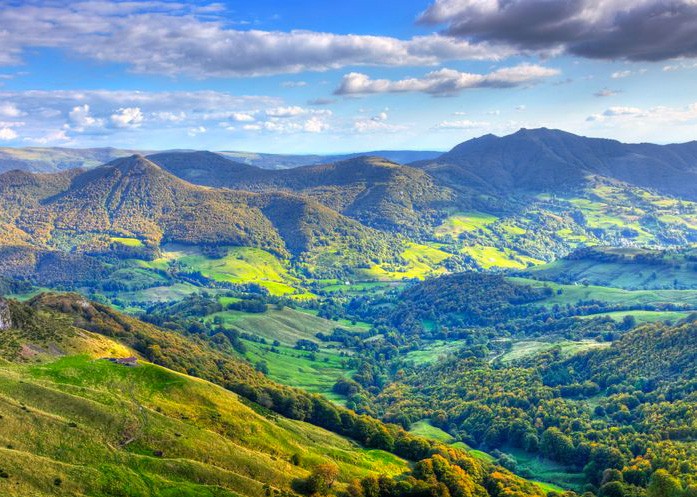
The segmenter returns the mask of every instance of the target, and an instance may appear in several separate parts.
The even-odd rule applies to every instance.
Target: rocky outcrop
[[[0,331],[9,329],[12,325],[10,308],[6,300],[0,297]]]

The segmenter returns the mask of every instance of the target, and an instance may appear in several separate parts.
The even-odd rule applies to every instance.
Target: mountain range
[[[4,232],[0,262],[12,275],[25,274],[42,265],[49,267],[56,259],[137,255],[154,258],[165,243],[185,243],[196,247],[239,246],[260,248],[314,276],[351,274],[359,280],[389,273],[393,278],[407,277],[418,267],[419,274],[470,268],[522,267],[554,259],[586,244],[675,246],[697,240],[697,142],[682,145],[629,145],[610,140],[592,139],[550,129],[524,130],[502,138],[489,135],[463,143],[434,159],[404,165],[377,156],[361,156],[319,165],[270,170],[232,160],[218,153],[188,150],[144,155],[136,154],[87,169],[73,168],[55,173],[6,172],[0,175],[0,222]],[[50,265],[40,262],[51,253]]]

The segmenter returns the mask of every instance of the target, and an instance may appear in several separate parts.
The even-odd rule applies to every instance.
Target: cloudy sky
[[[144,149],[186,148],[291,153],[322,153],[385,149],[447,149],[466,139],[488,133],[505,134],[523,127],[553,127],[591,136],[611,137],[627,141],[679,142],[697,139],[697,0],[354,0],[338,2],[311,0],[243,0],[213,3],[206,2],[65,0],[0,0],[0,146],[126,147]]]

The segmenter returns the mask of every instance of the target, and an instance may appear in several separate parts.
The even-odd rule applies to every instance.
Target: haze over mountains
[[[89,168],[98,166],[114,159],[136,154],[148,155],[155,152],[144,150],[129,150],[106,147],[102,148],[76,149],[60,147],[45,148],[39,147],[16,148],[0,147],[0,173],[15,169],[33,172],[55,172],[72,168]],[[442,152],[405,150],[385,151],[332,155],[290,155],[227,151],[222,151],[217,153],[232,160],[266,169],[285,169],[307,165],[318,164],[348,159],[364,155],[378,156],[400,163],[407,163],[420,160],[427,160],[439,156]],[[178,152],[191,152],[186,149]]]

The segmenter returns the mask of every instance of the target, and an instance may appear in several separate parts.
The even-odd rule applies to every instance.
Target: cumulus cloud
[[[308,100],[307,105],[316,106],[323,106],[330,105],[336,102],[336,99],[328,98],[315,98],[317,99]]]
[[[137,127],[154,131],[179,131],[181,136],[186,136],[190,128],[208,127],[211,121],[217,122],[226,119],[248,121],[259,108],[277,108],[284,102],[275,97],[253,96],[238,96],[222,92],[206,91],[141,92],[137,91],[75,90],[29,90],[25,91],[0,91],[0,125],[3,120],[11,121],[20,116],[25,125],[22,130],[23,139],[39,144],[60,142],[82,136],[86,139],[105,141]],[[54,130],[63,130],[62,136]]]
[[[503,44],[524,51],[564,52],[578,56],[600,59],[623,59],[637,61],[654,61],[680,57],[697,57],[697,3],[693,0],[634,0],[630,2],[618,0],[436,0],[419,17],[420,23],[445,26],[445,33],[474,43],[485,42]]]
[[[25,115],[25,113],[19,109],[16,105],[10,102],[0,102],[0,117],[9,118],[14,118],[19,117]]]
[[[87,128],[100,128],[105,124],[103,119],[93,117],[90,112],[90,106],[87,104],[79,106],[74,106],[68,115],[71,126],[75,131],[83,131]]]
[[[18,135],[12,128],[8,127],[0,127],[0,140],[2,140],[7,141],[17,139]]]
[[[115,113],[110,116],[111,123],[117,128],[137,128],[142,124],[144,117],[140,107],[119,108]]]
[[[334,93],[338,95],[349,95],[383,93],[420,92],[438,96],[456,95],[462,90],[474,88],[507,88],[535,84],[546,78],[560,74],[558,70],[536,65],[522,64],[517,66],[499,69],[488,74],[480,74],[468,73],[446,68],[433,71],[420,78],[410,78],[396,81],[384,79],[372,79],[366,74],[355,72],[345,75],[340,85]]]
[[[229,21],[219,7],[212,10],[186,3],[164,2],[106,2],[58,0],[48,3],[37,0],[28,0],[4,6],[0,11],[0,47],[0,65],[19,64],[25,50],[32,47],[47,47],[65,50],[94,60],[126,64],[135,72],[173,75],[182,74],[204,77],[247,76],[318,71],[357,65],[383,65],[387,66],[432,65],[445,60],[497,60],[512,54],[512,50],[435,34],[405,40],[386,36],[347,35],[299,30],[287,32],[231,29]]]

